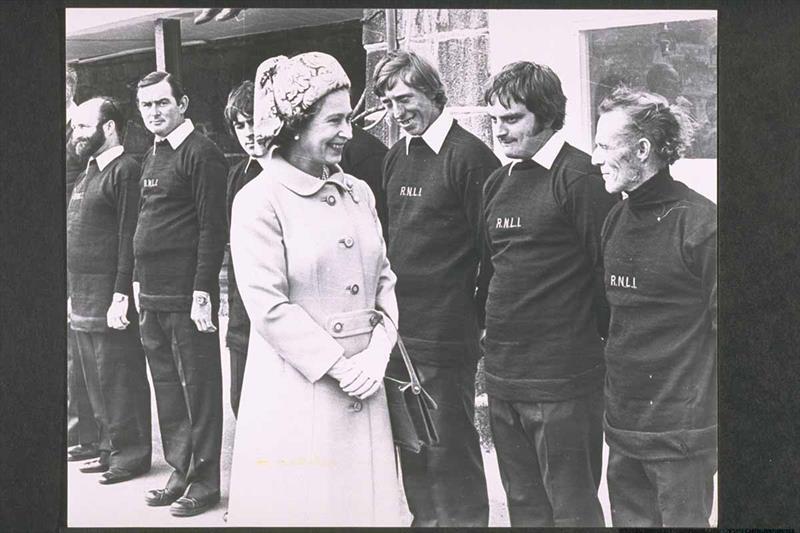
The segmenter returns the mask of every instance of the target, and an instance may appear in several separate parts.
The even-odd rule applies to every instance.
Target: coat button
[[[333,325],[333,330],[338,333],[342,331],[343,329],[343,324],[340,322],[338,322]]]
[[[336,199],[333,195],[329,195],[326,199],[325,201],[326,201],[328,205],[333,206],[336,204]]]
[[[350,248],[354,245],[354,241],[351,237],[347,237],[344,239],[344,243],[345,247]]]
[[[354,401],[350,407],[350,409],[354,412],[360,412],[362,409],[362,403],[359,401]]]
[[[353,285],[349,287],[349,289],[352,295],[357,295],[360,289],[358,285],[357,284],[353,284]]]
[[[371,326],[374,327],[381,322],[381,317],[378,315],[372,315],[369,320]]]

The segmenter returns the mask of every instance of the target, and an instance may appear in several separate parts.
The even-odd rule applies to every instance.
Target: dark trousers
[[[201,498],[220,491],[220,458],[222,431],[222,399],[219,333],[202,333],[198,331],[188,312],[171,312],[142,309],[140,319],[142,343],[150,366],[156,399],[159,425],[166,462],[174,469],[166,486],[169,491],[184,491],[186,496]]]
[[[151,425],[150,392],[147,378],[145,356],[140,343],[138,324],[133,322],[124,330],[107,329],[100,332],[76,331],[77,345],[89,398],[100,432],[99,448],[110,455],[109,466],[129,470],[148,470],[151,463]]]
[[[623,455],[612,448],[609,452],[609,459],[607,477],[613,527],[708,527],[713,501],[713,476],[716,471],[716,460],[712,453],[691,458],[666,461],[653,461],[636,459]]]
[[[502,400],[489,395],[489,418],[502,482],[506,493],[511,526],[578,527],[604,527],[604,519],[597,493],[602,473],[602,422],[603,406],[602,389],[584,397],[557,402],[519,402]]]
[[[238,410],[241,396],[244,373],[247,356],[247,346],[243,349],[229,345],[230,361],[230,400],[232,409],[235,417],[238,417]]]
[[[83,445],[88,446],[97,445],[99,440],[99,431],[89,399],[77,344],[76,332],[67,325],[67,375],[68,379],[67,394],[67,412],[68,416],[67,439],[67,446]]]
[[[489,513],[488,497],[479,437],[474,425],[475,379],[476,366],[440,368],[416,362],[415,367],[423,386],[438,404],[438,409],[431,412],[440,440],[439,444],[422,450],[419,455],[400,448],[400,457],[404,489],[410,510],[413,515],[412,527],[455,526],[487,526]],[[403,375],[405,371],[402,360],[391,359],[388,374]]]

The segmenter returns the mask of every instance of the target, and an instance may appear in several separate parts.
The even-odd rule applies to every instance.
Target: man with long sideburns
[[[610,211],[602,231],[606,291],[611,312],[606,358],[605,413],[604,428],[609,450],[607,477],[614,527],[709,527],[716,462],[717,421],[716,386],[717,280],[716,276],[717,234],[716,207],[711,201],[671,177],[670,165],[680,158],[690,143],[692,126],[684,110],[658,95],[623,88],[615,91],[600,104],[592,162],[600,166],[607,191],[614,193],[625,191],[629,196]]]
[[[374,73],[374,90],[393,120],[405,131],[405,137],[390,149],[383,164],[389,228],[388,255],[398,279],[396,289],[400,313],[401,333],[424,387],[439,404],[432,414],[441,442],[416,454],[401,448],[400,454],[405,492],[413,518],[412,526],[486,526],[488,522],[488,497],[478,434],[474,426],[475,372],[480,355],[479,342],[485,296],[485,277],[479,275],[480,242],[479,219],[481,189],[487,176],[500,165],[498,160],[483,142],[460,126],[444,108],[447,98],[437,70],[414,52],[394,51],[379,62]],[[387,374],[402,373],[403,363],[395,349]]]
[[[141,205],[134,243],[142,341],[152,373],[165,459],[173,469],[165,488],[148,491],[144,499],[149,506],[170,506],[173,516],[192,516],[206,511],[220,500],[220,456],[222,425],[221,366],[217,314],[219,303],[218,278],[226,240],[225,201],[227,166],[224,156],[215,144],[199,133],[185,116],[189,101],[178,80],[168,73],[158,71],[147,75],[138,83],[137,102],[144,124],[155,135],[153,148],[145,154],[141,179]]]
[[[147,472],[151,464],[150,392],[147,380],[145,357],[140,343],[138,317],[132,301],[132,276],[134,264],[132,242],[136,224],[139,199],[138,181],[141,168],[134,158],[124,153],[121,141],[125,120],[116,103],[107,97],[98,97],[83,103],[73,113],[72,123],[75,148],[79,156],[89,158],[86,170],[78,176],[68,208],[67,219],[67,262],[71,324],[77,343],[77,350],[90,401],[100,432],[99,457],[80,466],[81,471],[87,473],[104,472],[98,482],[108,484],[125,481]]]
[[[558,76],[548,67],[526,61],[506,65],[489,83],[484,95],[499,145],[512,162],[491,174],[484,189],[483,218],[487,257],[493,267],[486,308],[485,368],[490,422],[512,526],[565,527],[603,527],[604,519],[597,493],[602,471],[602,431],[603,341],[608,323],[608,310],[604,295],[600,232],[604,218],[619,197],[607,193],[589,155],[566,143],[563,133],[566,101]]]

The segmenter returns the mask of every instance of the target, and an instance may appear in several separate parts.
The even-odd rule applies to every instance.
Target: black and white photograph
[[[718,14],[715,10],[603,9],[213,8],[69,7],[65,9],[66,322],[66,525],[70,527],[717,527],[722,472],[718,472],[717,243]]]

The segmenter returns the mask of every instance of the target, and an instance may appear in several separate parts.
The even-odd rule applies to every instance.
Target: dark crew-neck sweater
[[[549,169],[531,160],[517,162],[510,173],[508,164],[492,174],[484,189],[483,219],[487,253],[493,267],[486,309],[485,367],[487,392],[496,397],[512,401],[558,401],[578,397],[601,388],[604,374],[602,334],[606,330],[608,313],[603,292],[600,234],[605,216],[620,197],[606,193],[598,168],[592,166],[588,155],[565,143]]]
[[[137,279],[140,283],[140,303],[142,308],[155,311],[190,311],[193,290],[209,292],[214,298],[219,293],[218,278],[227,238],[225,207],[227,164],[223,154],[214,143],[195,130],[174,150],[168,142],[158,143],[155,150],[148,150],[142,163],[141,190],[141,205],[134,243]]]
[[[89,169],[78,176],[67,210],[67,264],[69,293],[72,309],[71,328],[83,331],[102,331],[107,328],[106,314],[114,292],[131,295],[131,280],[134,264],[132,242],[137,220],[140,167],[135,158],[123,153],[100,171],[94,161]]]
[[[228,347],[246,351],[249,338],[250,322],[236,284],[235,274],[228,244],[226,248],[224,265],[225,263],[228,279],[228,327],[226,335],[226,343]],[[230,227],[233,200],[242,187],[248,183],[260,173],[262,169],[258,162],[247,157],[229,169],[227,181],[227,206],[228,226]]]
[[[479,359],[479,329],[482,325],[486,283],[478,279],[480,251],[480,196],[485,179],[501,164],[492,151],[476,137],[454,122],[438,154],[419,138],[413,139],[407,156],[405,138],[399,141],[388,151],[384,164],[385,191],[387,196],[389,236],[388,257],[398,278],[396,288],[399,310],[400,332],[413,359],[432,365],[449,366]],[[395,349],[392,357],[400,357]]]
[[[385,194],[383,188],[383,161],[388,151],[387,147],[370,133],[353,125],[353,137],[345,144],[340,165],[344,172],[365,181],[372,191],[376,202],[376,210],[383,229],[384,240],[388,239],[387,212]]]
[[[607,368],[606,391],[606,438],[609,445],[627,455],[643,459],[676,459],[714,450],[716,446],[716,207],[712,202],[671,177],[666,167],[611,210],[603,228],[606,291],[611,311],[609,336],[605,351]]]

